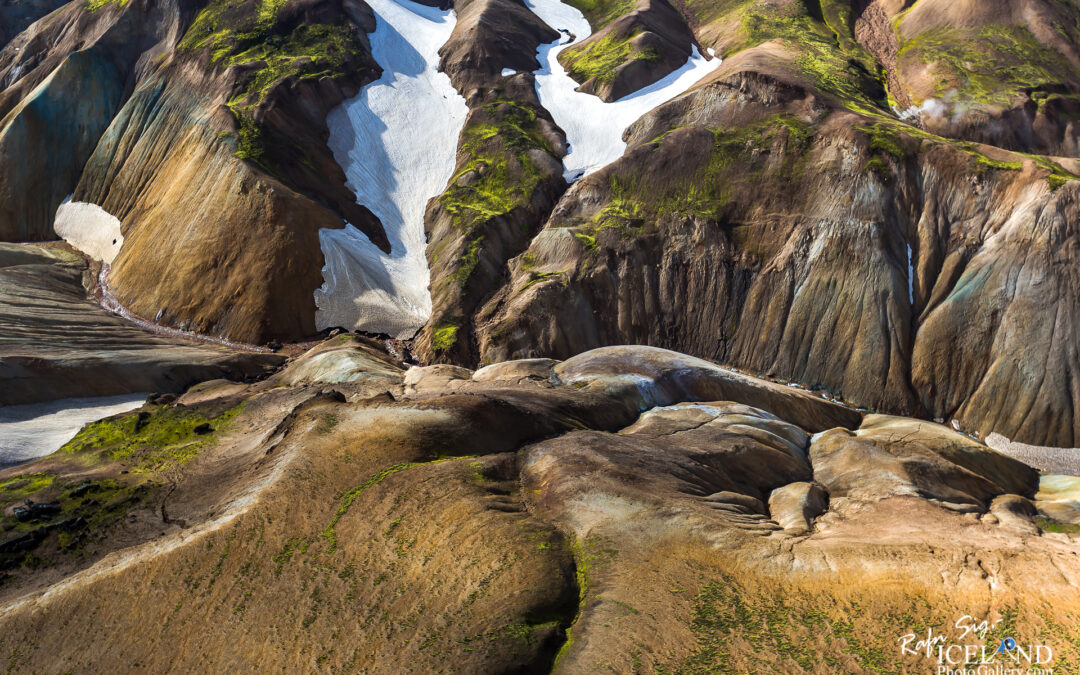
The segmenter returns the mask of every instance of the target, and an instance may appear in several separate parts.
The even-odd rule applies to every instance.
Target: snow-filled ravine
[[[0,407],[0,468],[25,462],[54,452],[74,437],[81,428],[91,422],[107,417],[139,408],[147,398],[146,393],[103,397],[66,399],[42,403]]]
[[[431,311],[424,217],[427,201],[442,192],[453,173],[458,139],[468,108],[445,74],[438,72],[438,50],[449,38],[456,21],[454,14],[404,0],[368,0],[376,16],[376,30],[371,36],[372,56],[384,70],[381,78],[331,112],[327,120],[330,131],[329,145],[359,203],[370,209],[381,221],[393,249],[387,256],[351,224],[340,230],[321,229],[319,242],[325,258],[323,287],[315,291],[316,324],[319,329],[338,326],[409,338],[426,323]]]
[[[562,50],[589,37],[592,32],[589,22],[580,11],[558,0],[525,0],[528,7],[548,25],[563,34],[558,42],[539,46],[537,58],[542,67],[534,73],[540,102],[564,131],[569,145],[569,153],[563,160],[565,178],[574,180],[618,159],[626,149],[621,136],[626,128],[648,111],[684,92],[720,65],[721,58],[706,59],[695,49],[684,66],[653,84],[608,104],[594,95],[577,92],[578,84],[567,73],[556,57]]]

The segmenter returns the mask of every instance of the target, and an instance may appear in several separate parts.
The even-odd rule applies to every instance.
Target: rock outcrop
[[[1055,666],[1080,657],[1066,636],[1076,629],[1079,541],[1067,522],[1045,520],[1034,507],[1072,494],[1061,484],[1032,501],[1035,473],[954,430],[917,420],[867,416],[811,394],[717,368],[686,356],[646,347],[606,348],[559,363],[536,360],[495,364],[479,372],[442,364],[403,371],[371,341],[335,338],[295,359],[278,379],[255,384],[200,386],[179,399],[91,425],[62,450],[31,465],[0,471],[0,570],[0,644],[15,669],[100,671],[135,662],[150,669],[246,670],[273,660],[288,670],[333,669],[399,672],[402,657],[416,670],[583,672],[602,662],[614,671],[703,670],[814,672],[817,663],[841,672],[871,671],[892,656],[913,615],[946,631],[958,616],[1011,617],[1008,634],[1020,643],[1052,644]],[[25,499],[78,516],[66,519],[17,506]],[[167,641],[146,636],[146,625],[164,625],[179,636]],[[929,663],[916,653],[899,655],[903,667],[918,671]],[[813,627],[814,653],[792,650]]]
[[[460,137],[457,166],[444,194],[429,203],[424,222],[428,237],[427,257],[431,272],[432,316],[417,338],[417,352],[426,362],[445,361],[474,364],[477,358],[472,317],[481,304],[504,279],[506,261],[521,253],[566,186],[559,161],[566,151],[565,138],[539,103],[531,70],[536,67],[536,46],[555,39],[558,35],[524,7],[510,0],[474,0],[457,6],[459,18],[453,35],[442,51],[442,67],[471,108]],[[525,71],[503,76],[504,67]]]
[[[1069,320],[1077,311],[1068,264],[1058,264],[1072,249],[1054,243],[1072,239],[1077,184],[1062,164],[935,137],[882,115],[838,110],[813,91],[729,62],[714,81],[650,113],[629,131],[630,148],[621,160],[577,182],[560,200],[545,228],[510,266],[511,280],[479,316],[481,357],[490,361],[535,356],[562,357],[603,344],[634,342],[674,348],[824,389],[861,407],[957,420],[982,434],[994,431],[1029,442],[1072,446],[1080,427],[1066,375],[1075,367]]]
[[[904,3],[875,0],[863,12],[864,23],[880,25],[876,31],[868,27],[862,31],[863,42],[883,56],[891,75],[891,87],[904,97],[904,116],[917,121],[924,129],[940,135],[1046,155],[1078,156],[1080,106],[1075,99],[1080,90],[1080,28],[1074,8],[1051,0],[1038,0],[1022,3],[954,3],[935,0],[906,8]],[[896,35],[887,42],[878,36]]]

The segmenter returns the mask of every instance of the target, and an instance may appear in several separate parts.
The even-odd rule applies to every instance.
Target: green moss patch
[[[506,216],[516,209],[529,206],[543,177],[528,155],[533,149],[551,153],[552,149],[540,134],[536,111],[531,107],[506,98],[497,98],[481,107],[479,114],[472,115],[462,135],[460,152],[464,158],[448,189],[440,196],[440,205],[451,216],[453,224],[465,233],[467,244],[461,253],[452,278],[462,287],[466,286],[477,267],[486,237],[486,224],[493,219]]]
[[[748,48],[772,40],[779,40],[789,45],[796,57],[795,64],[801,74],[820,91],[847,101],[857,101],[872,105],[885,105],[886,97],[883,84],[884,74],[874,58],[853,40],[841,39],[850,29],[847,25],[833,26],[812,0],[784,10],[762,6],[753,6],[746,9],[742,16],[742,28],[745,38],[739,49]],[[850,11],[844,13],[830,6],[829,18],[837,22],[850,21]],[[807,6],[815,7],[815,12],[808,11]]]
[[[1080,534],[1080,525],[1069,523],[1063,523],[1044,517],[1036,517],[1034,521],[1036,525],[1041,531],[1054,533],[1075,534]]]
[[[456,226],[469,231],[476,222],[507,214],[516,207],[526,204],[541,177],[526,153],[535,148],[551,153],[551,147],[540,137],[535,109],[508,99],[498,99],[483,106],[483,114],[470,122],[462,134],[461,152],[469,158],[451,181],[451,187],[439,198],[443,208],[452,215]]]
[[[456,342],[459,326],[451,324],[441,324],[434,329],[432,336],[432,346],[435,352],[445,352],[452,348]]]
[[[20,566],[34,568],[48,566],[66,556],[81,556],[85,544],[123,517],[130,510],[147,499],[153,492],[153,486],[134,480],[95,479],[91,480],[68,480],[44,473],[34,473],[20,476],[0,483],[0,571]]]
[[[1029,159],[1038,167],[1046,171],[1048,184],[1051,190],[1056,190],[1071,181],[1080,180],[1080,176],[1069,171],[1049,157],[1021,152],[1010,152],[1019,159],[1000,160],[992,158],[983,153],[979,145],[972,142],[945,138],[901,122],[878,111],[864,106],[854,105],[852,109],[873,122],[856,128],[870,136],[871,149],[877,156],[868,161],[866,168],[887,170],[881,158],[888,155],[900,161],[909,154],[901,137],[906,136],[914,140],[920,149],[923,145],[946,145],[961,151],[973,158],[975,170],[979,172],[992,171],[1020,171],[1023,167],[1023,159]]]
[[[96,12],[105,7],[111,4],[114,4],[120,7],[125,7],[131,0],[85,0],[84,5],[85,9],[91,13]]]
[[[706,159],[683,175],[670,177],[667,181],[644,181],[634,176],[613,175],[610,186],[610,199],[581,234],[592,238],[604,230],[615,229],[625,238],[644,234],[655,222],[669,218],[690,217],[720,223],[733,202],[732,195],[743,184],[750,186],[759,184],[768,172],[770,179],[799,180],[814,134],[813,127],[790,115],[774,115],[742,127],[712,129],[713,142]],[[781,163],[767,160],[774,153],[782,153]],[[670,137],[666,136],[656,141],[662,145]]]
[[[602,83],[611,83],[614,79],[618,68],[629,61],[638,60],[649,62],[656,61],[660,55],[650,49],[635,51],[631,42],[641,32],[637,31],[626,36],[622,36],[612,33],[590,43],[569,48],[560,55],[571,77],[580,83],[595,79]]]
[[[1039,42],[1025,26],[993,24],[970,31],[950,28],[937,28],[925,31],[902,43],[898,56],[901,65],[915,61],[932,65],[939,78],[938,96],[953,91],[961,98],[991,105],[1007,106],[1026,91],[1041,89],[1074,79],[1080,74],[1064,55]]]
[[[83,457],[106,462],[122,462],[138,471],[149,471],[168,465],[182,464],[198,455],[199,451],[214,441],[243,409],[244,403],[225,410],[196,406],[171,406],[109,418],[88,425],[58,451],[59,454],[79,455]]]
[[[613,21],[634,10],[636,4],[634,0],[568,0],[567,3],[581,11],[588,20],[593,31],[597,31]]]
[[[211,64],[220,67],[241,66],[228,106],[236,118],[238,126],[237,155],[261,165],[264,161],[263,136],[254,119],[254,111],[263,103],[274,88],[287,79],[312,79],[342,76],[350,71],[362,48],[359,38],[348,26],[325,24],[301,24],[291,27],[279,25],[278,16],[285,0],[214,0],[199,13],[179,44],[181,51],[207,51]]]

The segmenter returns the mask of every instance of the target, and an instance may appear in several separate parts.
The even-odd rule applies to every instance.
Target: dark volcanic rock
[[[484,85],[491,86],[502,78],[501,72],[506,68],[529,73],[539,68],[536,52],[538,46],[556,40],[559,34],[546,25],[519,0],[469,0],[456,3],[457,22],[450,39],[440,49],[441,69],[449,75],[454,85],[468,101],[477,95],[476,88]]]

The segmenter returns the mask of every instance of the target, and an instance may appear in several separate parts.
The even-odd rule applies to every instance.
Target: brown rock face
[[[65,195],[98,204],[123,222],[126,245],[109,280],[118,296],[135,313],[170,325],[249,342],[297,338],[314,333],[314,289],[321,284],[318,230],[352,222],[381,247],[389,246],[380,225],[345,186],[345,177],[327,146],[326,112],[378,75],[363,32],[375,26],[369,7],[353,2],[294,2],[277,8],[272,16],[256,19],[256,2],[193,8],[162,0],[141,9],[138,3],[108,3],[92,12],[89,5],[73,5],[16,38],[0,55],[0,115],[0,195],[9,194],[0,213],[0,239],[52,239],[52,215]],[[45,189],[28,190],[26,180]],[[93,49],[71,53],[89,43]]]
[[[432,317],[415,342],[417,354],[426,362],[449,361],[472,364],[477,360],[472,315],[504,277],[506,261],[522,252],[539,225],[566,187],[559,158],[565,154],[565,139],[537,98],[532,71],[538,67],[535,57],[537,45],[555,40],[558,35],[523,6],[509,0],[474,0],[459,7],[455,30],[442,51],[442,67],[471,109],[461,133],[456,169],[444,195],[430,202],[424,220],[429,242],[427,254],[431,272]],[[503,77],[500,71],[508,66],[525,72]]]
[[[1075,8],[1050,0],[1027,0],[1023,2],[960,3],[937,0],[915,4],[884,0],[874,0],[863,10],[857,32],[861,41],[877,55],[889,72],[890,90],[911,119],[933,133],[1027,152],[1074,157],[1080,152],[1080,108],[1075,98],[1080,91],[1080,24],[1076,22]]]
[[[234,147],[214,130],[214,119],[189,92],[206,81],[193,73],[192,78],[154,78],[137,90],[111,126],[87,166],[74,198],[99,204],[125,222],[125,244],[107,279],[116,296],[136,314],[170,325],[250,342],[290,338],[314,333],[314,302],[311,292],[321,284],[318,228],[340,226],[340,217],[236,157]]]
[[[978,148],[911,133],[889,119],[830,112],[808,91],[745,71],[709,84],[644,116],[629,132],[630,148],[622,159],[576,183],[558,203],[546,227],[511,266],[512,279],[481,316],[481,356],[491,361],[538,356],[563,357],[607,343],[643,343],[673,348],[826,389],[858,405],[881,410],[958,418],[972,428],[1069,446],[1080,434],[1080,420],[1066,381],[1073,365],[1073,328],[1058,331],[1078,314],[1070,265],[1053,263],[1073,250],[1050,242],[1074,239],[1075,183],[1052,177],[1067,174],[1060,166],[1005,156],[998,162]],[[1029,274],[1031,283],[1012,282]]]
[[[175,27],[177,8],[166,2],[149,10],[145,25],[137,20],[132,11],[122,11],[113,4],[93,14],[76,3],[57,11],[48,21],[39,22],[14,39],[0,53],[0,204],[0,241],[53,240],[52,219],[62,200],[73,192],[83,167],[120,104],[137,59],[157,41],[166,40]]]
[[[537,46],[555,40],[559,35],[545,24],[522,3],[512,0],[467,0],[456,4],[454,8],[457,19],[451,39],[440,49],[441,68],[451,79],[455,87],[470,103],[479,93],[476,88],[493,85],[498,82],[504,69],[531,73],[539,68],[536,53]]]

